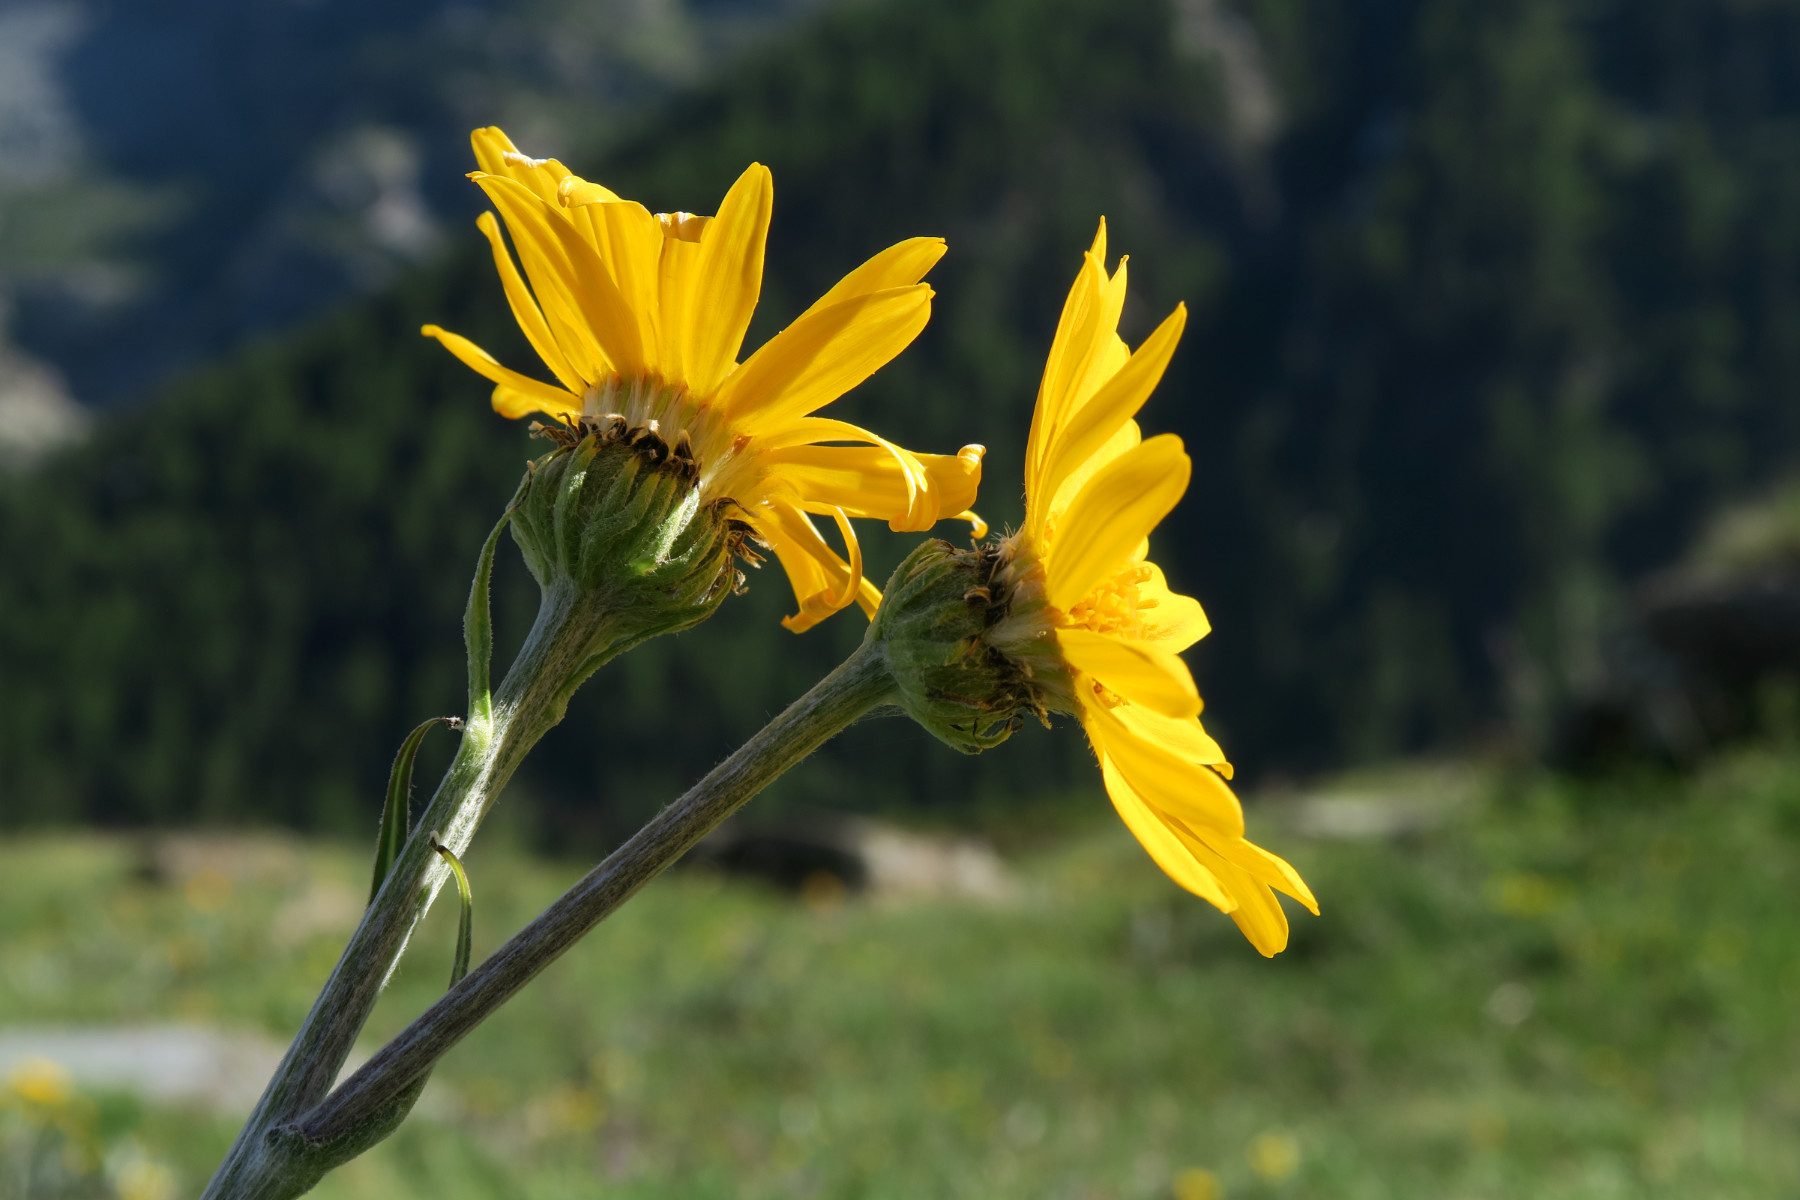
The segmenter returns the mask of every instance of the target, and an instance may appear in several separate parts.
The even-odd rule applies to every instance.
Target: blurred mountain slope
[[[306,319],[437,254],[446,221],[458,225],[479,209],[462,179],[469,127],[499,121],[558,153],[604,145],[644,109],[817,7],[822,0],[326,0],[245,4],[216,0],[12,0],[0,5],[0,306],[0,330],[62,377],[76,401],[103,405],[140,398],[169,374]]]
[[[1705,512],[1791,463],[1800,447],[1795,294],[1800,262],[1800,13],[1786,7],[1724,8],[1688,0],[1567,6],[1543,0],[1259,0],[1239,6],[1216,0],[929,0],[847,6],[662,110],[646,127],[574,167],[660,209],[706,209],[752,158],[772,166],[778,198],[756,344],[867,254],[912,233],[949,237],[934,321],[913,349],[844,404],[846,415],[933,451],[976,440],[991,446],[982,510],[998,523],[1017,518],[1022,437],[1055,313],[1100,213],[1133,266],[1125,334],[1134,342],[1180,299],[1195,310],[1188,337],[1144,423],[1183,434],[1196,457],[1195,486],[1156,547],[1174,582],[1202,597],[1218,630],[1194,656],[1213,727],[1250,775],[1467,739],[1505,717],[1527,731],[1592,671],[1620,580],[1673,558]],[[331,825],[372,807],[392,744],[421,716],[460,708],[457,617],[473,552],[532,444],[484,410],[485,387],[412,332],[425,319],[470,333],[509,363],[528,365],[474,233],[463,227],[453,259],[299,336],[228,361],[105,427],[89,447],[12,481],[0,514],[0,555],[34,567],[0,579],[0,662],[16,711],[0,735],[0,790],[10,813],[140,819],[248,814]],[[797,640],[773,625],[788,598],[766,570],[707,627],[638,651],[600,675],[518,785],[564,834],[658,804],[808,684],[862,632],[853,615]],[[787,797],[820,804],[1005,803],[1087,779],[1078,735],[1033,731],[971,764],[891,721],[860,728],[783,787]],[[517,635],[530,613],[518,578],[502,583],[502,620]],[[871,573],[882,578],[902,542],[870,536]]]

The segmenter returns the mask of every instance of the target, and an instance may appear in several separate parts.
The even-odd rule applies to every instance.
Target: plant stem
[[[533,628],[491,702],[485,691],[485,660],[475,670],[476,646],[471,644],[471,708],[457,755],[358,927],[246,1124],[204,1193],[203,1200],[273,1200],[303,1194],[331,1164],[323,1156],[298,1153],[276,1131],[316,1104],[331,1087],[415,927],[448,877],[450,868],[428,842],[433,830],[457,856],[464,853],[478,825],[526,753],[561,718],[573,686],[604,661],[634,643],[639,635],[616,626],[601,599],[564,587],[546,590]],[[485,590],[486,578],[478,575],[477,588]]]
[[[891,700],[894,694],[883,643],[868,638],[853,655],[660,814],[475,969],[290,1129],[309,1144],[326,1145],[357,1137],[358,1131],[384,1118],[449,1049],[613,911],[758,792],[851,723]]]

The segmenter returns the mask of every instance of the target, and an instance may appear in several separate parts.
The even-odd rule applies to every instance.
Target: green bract
[[[630,429],[619,419],[556,433],[565,444],[534,462],[511,519],[512,534],[543,594],[537,625],[560,624],[564,698],[603,662],[653,636],[688,628],[714,613],[737,579],[732,555],[742,535],[722,504],[703,504],[694,460],[674,452],[649,428]]]
[[[869,639],[883,643],[902,709],[940,740],[968,754],[1002,743],[1020,726],[1024,713],[1044,717],[1042,682],[992,645],[991,634],[1008,614],[1008,597],[994,577],[1000,560],[994,542],[961,550],[942,540],[934,538],[921,545],[893,572],[869,633]]]

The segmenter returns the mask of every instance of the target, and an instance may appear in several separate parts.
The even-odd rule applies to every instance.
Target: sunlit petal
[[[1192,718],[1201,711],[1201,704],[1192,675],[1178,655],[1161,647],[1078,628],[1059,628],[1055,635],[1064,660],[1074,669],[1088,675],[1124,700],[1170,718]]]
[[[1126,425],[1147,400],[1166,369],[1185,324],[1185,306],[1178,306],[1127,362],[1100,387],[1093,397],[1072,415],[1051,448],[1037,485],[1053,496],[1065,480],[1086,463]],[[1041,520],[1034,533],[1041,532]]]
[[[529,398],[536,410],[554,414],[569,411],[573,397],[564,390],[531,378],[503,366],[484,350],[467,339],[432,324],[421,328],[423,335],[434,338],[467,366],[517,396]],[[579,401],[574,401],[573,408],[579,412]]]
[[[879,253],[845,276],[808,309],[809,313],[854,297],[918,283],[946,252],[946,243],[941,237],[916,237],[896,244]]]
[[[502,239],[497,221],[491,213],[483,213],[477,221],[478,227],[489,240],[494,261],[514,317],[533,348],[561,383],[573,393],[580,394],[588,383],[569,362],[556,342],[541,310],[529,291]]]
[[[1141,738],[1103,705],[1083,699],[1081,718],[1090,731],[1098,730],[1120,772],[1149,804],[1193,824],[1199,824],[1233,836],[1242,836],[1244,829],[1241,806],[1222,778],[1207,767],[1196,765],[1170,749]]]
[[[773,182],[767,167],[753,163],[732,186],[701,240],[690,286],[708,299],[704,307],[689,304],[679,335],[682,339],[685,375],[691,391],[709,395],[734,364],[760,293],[765,247],[773,200]]]
[[[1155,563],[1146,563],[1150,578],[1138,585],[1142,634],[1145,640],[1157,642],[1176,652],[1185,650],[1206,636],[1211,627],[1199,602],[1191,597],[1173,592],[1169,587],[1163,572]]]
[[[1095,741],[1107,792],[1118,814],[1136,839],[1170,878],[1185,889],[1229,913],[1238,903],[1223,887],[1215,876],[1198,862],[1187,846],[1143,800],[1114,765],[1101,742]]]
[[[1165,517],[1186,490],[1192,466],[1177,437],[1165,434],[1148,440],[1110,464],[1089,480],[1064,516],[1049,563],[1049,603],[1066,611],[1105,577],[1129,561],[1144,537]]]
[[[719,404],[749,436],[771,432],[826,405],[865,380],[913,341],[929,319],[932,290],[928,285],[918,284],[859,295],[804,315],[763,346],[730,376],[720,393]]]

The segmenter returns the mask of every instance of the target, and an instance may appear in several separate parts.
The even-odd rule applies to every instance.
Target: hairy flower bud
[[[1046,718],[1046,680],[1035,677],[1032,663],[1003,653],[994,645],[993,634],[1009,616],[1011,591],[1001,573],[1004,563],[998,543],[988,542],[967,550],[935,538],[922,544],[897,568],[887,586],[869,636],[885,644],[887,659],[903,710],[942,741],[966,753],[978,753],[1005,740],[1021,725],[1024,714]]]
[[[511,531],[545,597],[540,623],[553,614],[562,623],[592,630],[591,637],[572,646],[566,666],[574,671],[570,689],[603,661],[653,636],[690,627],[713,613],[738,580],[733,558],[743,538],[741,525],[726,515],[726,504],[702,502],[697,469],[684,444],[669,446],[652,426],[632,428],[616,417],[544,431],[559,447],[535,461],[511,519]]]

